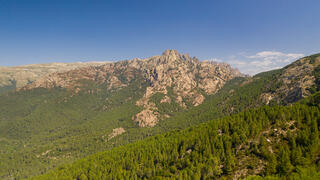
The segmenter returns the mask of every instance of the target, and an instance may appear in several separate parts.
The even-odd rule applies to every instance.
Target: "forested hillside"
[[[252,77],[236,77],[227,81],[215,94],[206,94],[204,90],[191,88],[188,94],[198,95],[190,98],[182,98],[182,101],[176,101],[183,96],[174,83],[163,91],[157,91],[153,89],[152,94],[146,92],[159,76],[161,71],[147,71],[148,81],[142,76],[140,71],[126,70],[128,62],[121,62],[113,66],[118,70],[111,75],[102,76],[108,81],[101,84],[95,73],[89,74],[93,70],[104,70],[100,67],[74,71],[58,75],[71,79],[69,83],[75,81],[71,77],[77,75],[93,77],[93,82],[89,79],[79,79],[81,90],[76,92],[68,88],[60,87],[45,88],[41,87],[28,89],[10,93],[0,96],[0,179],[24,178],[45,173],[59,165],[72,162],[80,158],[152,136],[170,131],[181,130],[211,120],[238,113],[265,105],[273,106],[279,104],[286,105],[297,101],[319,90],[320,77],[319,72],[320,55],[314,55],[299,60],[283,69],[262,73]],[[157,114],[158,119],[153,127],[143,127],[135,120],[136,114],[152,107],[152,113]],[[213,74],[221,71],[225,66],[218,66],[206,63],[202,72],[208,71],[207,66],[214,67]],[[159,63],[161,58],[165,63],[172,57],[166,55],[162,57],[156,57],[151,61]],[[184,84],[175,73],[180,72],[168,67],[167,68],[179,81],[179,86]],[[190,81],[209,81],[211,77],[202,78],[197,75]],[[179,62],[187,59],[175,59],[171,63],[179,68]],[[204,98],[202,104],[194,104],[202,95]],[[188,61],[194,62],[195,60],[187,56]],[[143,65],[143,60],[134,60],[139,62]],[[120,81],[114,81],[113,75]],[[136,104],[142,101],[142,106]],[[39,86],[52,84],[39,84]],[[150,64],[144,65],[149,68]],[[119,89],[109,87],[120,87]]]
[[[254,175],[277,178],[283,177],[299,179],[311,178],[320,179],[320,147],[319,134],[320,112],[320,92],[301,102],[287,107],[281,106],[270,107],[266,106],[208,122],[185,130],[171,132],[117,148],[77,161],[70,165],[60,167],[56,170],[46,175],[32,179],[151,179],[155,178],[194,179],[237,178],[243,178]]]
[[[209,62],[200,62],[197,58],[192,58],[187,55],[182,55],[173,50],[168,50],[161,55],[141,60],[137,59],[106,64],[99,66],[89,67],[63,72],[58,72],[39,79],[15,92],[6,93],[0,96],[0,177],[5,179],[18,178],[25,178],[30,176],[44,173],[60,164],[70,162],[88,155],[141,139],[149,136],[168,131],[170,127],[160,128],[142,128],[155,126],[159,122],[174,116],[178,112],[185,111],[204,102],[205,97],[219,90],[226,82],[240,73],[232,69],[229,65]]]

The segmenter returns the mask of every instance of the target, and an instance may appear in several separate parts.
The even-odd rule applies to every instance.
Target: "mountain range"
[[[137,59],[115,62],[37,65],[9,68],[0,67],[1,92],[0,99],[0,177],[4,179],[27,178],[45,173],[59,166],[56,171],[41,177],[45,179],[51,178],[88,179],[121,179],[126,174],[134,179],[149,179],[158,177],[177,178],[193,177],[210,178],[244,178],[254,174],[263,176],[277,174],[288,175],[296,171],[294,161],[290,172],[282,173],[281,158],[276,168],[266,172],[275,154],[283,155],[288,150],[272,145],[271,141],[286,145],[294,141],[287,141],[289,129],[301,129],[302,133],[314,131],[312,123],[302,121],[310,115],[312,120],[318,119],[317,96],[320,86],[320,54],[304,57],[281,69],[261,73],[252,77],[242,74],[228,64],[199,60],[186,54],[182,55],[175,50],[165,50],[162,55],[143,59]],[[314,157],[304,157],[309,161],[306,165],[316,164],[319,159],[318,146],[300,143],[303,154],[311,153]],[[117,168],[104,165],[104,162],[120,163],[119,157],[124,157],[124,164],[118,164]],[[221,167],[217,169],[201,169],[209,164],[213,167]],[[102,151],[107,151],[82,160],[77,160]],[[203,158],[204,153],[211,148],[208,158]],[[282,112],[302,112],[298,115],[289,113],[282,115]],[[212,144],[216,140],[223,141],[222,145]],[[241,130],[234,128],[239,124],[246,128]],[[300,124],[293,121],[296,117],[302,119]],[[262,167],[261,169],[249,163],[249,160]],[[269,148],[268,153],[263,154],[262,148]],[[211,152],[219,146],[223,151]],[[230,123],[228,131],[223,122]],[[156,155],[152,162],[145,160]],[[261,134],[265,134],[265,140],[260,140]],[[139,152],[140,156],[136,157],[132,152]],[[64,166],[60,165],[72,162],[75,164]],[[247,126],[249,119],[253,126]],[[297,150],[290,145],[286,148]],[[90,162],[94,162],[90,167],[86,167]],[[142,153],[149,156],[142,158]],[[231,123],[238,120],[240,124]],[[311,139],[317,143],[319,139]],[[169,158],[166,154],[174,154]],[[145,165],[136,166],[140,162]],[[179,158],[182,164],[177,164]],[[86,168],[91,168],[93,174]],[[108,173],[113,176],[103,176]],[[198,141],[203,144],[195,145]],[[212,146],[208,149],[205,144]],[[265,130],[272,127],[272,131]],[[182,146],[181,138],[185,142]],[[240,168],[235,168],[237,163]]]
[[[61,72],[68,71],[70,70],[88,66],[95,66],[100,65],[105,63],[107,62],[93,62],[83,63],[79,62],[77,63],[61,63],[39,64],[35,64],[20,66],[10,67],[6,67],[0,66],[0,94],[15,89],[20,88],[26,85],[31,83],[37,79],[45,76],[51,73],[56,72]]]

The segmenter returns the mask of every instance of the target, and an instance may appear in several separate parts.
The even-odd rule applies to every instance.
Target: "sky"
[[[187,53],[202,60],[214,60],[228,63],[237,68],[243,73],[254,74],[259,72],[282,67],[303,56],[320,52],[320,25],[319,0],[164,0],[53,0],[49,1],[39,0],[0,0],[0,66],[13,66],[29,64],[56,62],[103,61],[111,61],[149,57],[160,54],[166,49],[175,49],[182,53]]]

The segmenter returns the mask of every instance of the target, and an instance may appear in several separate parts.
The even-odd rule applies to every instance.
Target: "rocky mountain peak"
[[[225,64],[219,63],[200,62],[197,58],[192,58],[188,55],[183,55],[175,50],[165,50],[161,56],[155,56],[145,59],[136,59],[106,64],[98,67],[88,67],[62,73],[54,73],[25,87],[24,89],[29,89],[41,87],[46,88],[62,87],[68,89],[77,93],[83,89],[85,85],[82,84],[83,80],[95,82],[99,84],[105,84],[107,87],[106,91],[115,91],[129,87],[131,83],[136,82],[140,79],[148,86],[144,89],[142,87],[141,91],[145,91],[144,95],[136,103],[136,105],[142,107],[142,111],[134,116],[133,120],[137,122],[139,126],[155,126],[159,120],[170,116],[169,115],[159,113],[157,105],[152,100],[153,97],[159,95],[163,96],[159,103],[175,103],[182,108],[187,108],[190,106],[197,106],[203,103],[206,96],[218,92],[228,80],[241,75],[238,71]]]
[[[178,61],[191,61],[195,58],[189,58],[191,57],[187,54],[181,54],[176,50],[170,49],[172,50],[165,50],[162,54],[162,56],[158,59],[161,61],[165,61],[163,62],[168,63]]]
[[[165,50],[162,54],[162,56],[181,56],[181,54],[176,50],[172,49],[169,49]]]

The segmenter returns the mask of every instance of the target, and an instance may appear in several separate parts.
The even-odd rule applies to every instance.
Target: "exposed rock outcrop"
[[[182,55],[174,50],[167,50],[160,56],[156,56],[139,62],[138,68],[145,70],[145,78],[150,84],[144,96],[137,104],[137,105],[146,107],[144,108],[149,110],[144,112],[143,114],[148,114],[151,121],[157,122],[159,118],[154,118],[157,114],[151,113],[153,109],[157,109],[149,101],[150,97],[159,92],[167,95],[167,89],[168,87],[172,88],[174,93],[176,96],[175,102],[179,104],[182,108],[187,108],[186,101],[188,101],[195,106],[199,105],[204,101],[205,97],[199,90],[203,90],[207,95],[216,93],[225,83],[227,81],[237,76],[241,76],[240,72],[233,69],[228,65],[224,63],[209,62],[209,61],[202,62],[195,58],[190,58],[189,55]],[[147,116],[142,116],[139,113],[135,118],[136,121],[144,123]],[[147,124],[151,126],[155,124],[154,122]],[[162,102],[169,101],[167,100],[162,100]]]
[[[120,127],[118,128],[113,129],[112,133],[108,135],[108,140],[111,140],[113,138],[126,132],[124,128]]]
[[[136,59],[105,64],[100,66],[82,68],[62,73],[53,73],[23,88],[23,89],[60,87],[72,90],[79,89],[76,93],[82,89],[82,84],[83,80],[93,81],[99,84],[107,84],[107,90],[117,90],[127,86],[138,79],[138,77],[148,84],[143,97],[136,102],[136,105],[142,107],[141,111],[132,118],[141,126],[154,126],[159,121],[160,115],[157,111],[157,105],[149,100],[157,93],[164,94],[166,98],[160,101],[163,103],[174,101],[184,108],[188,108],[188,104],[195,106],[200,105],[205,99],[205,95],[213,94],[223,87],[226,82],[231,79],[238,76],[243,76],[240,72],[232,68],[227,64],[206,61],[202,62],[197,59],[186,54],[184,55],[180,54],[175,50],[167,50],[160,56],[155,56],[145,59]],[[169,89],[173,91],[170,98],[168,94]]]
[[[277,81],[278,87],[274,91],[263,93],[260,98],[267,104],[272,100],[278,103],[282,102],[285,104],[292,103],[310,95],[311,93],[310,89],[312,89],[316,84],[316,79],[313,73],[316,67],[320,65],[320,55],[313,58],[307,57],[303,58],[295,62],[284,68]]]
[[[145,108],[147,109],[145,109],[140,112],[134,117],[133,116],[133,120],[137,122],[140,127],[152,127],[156,125],[159,119],[158,118],[158,113],[153,110],[156,110],[148,107]]]
[[[165,95],[163,99],[161,99],[160,103],[171,103],[171,101],[170,97],[166,96]]]

